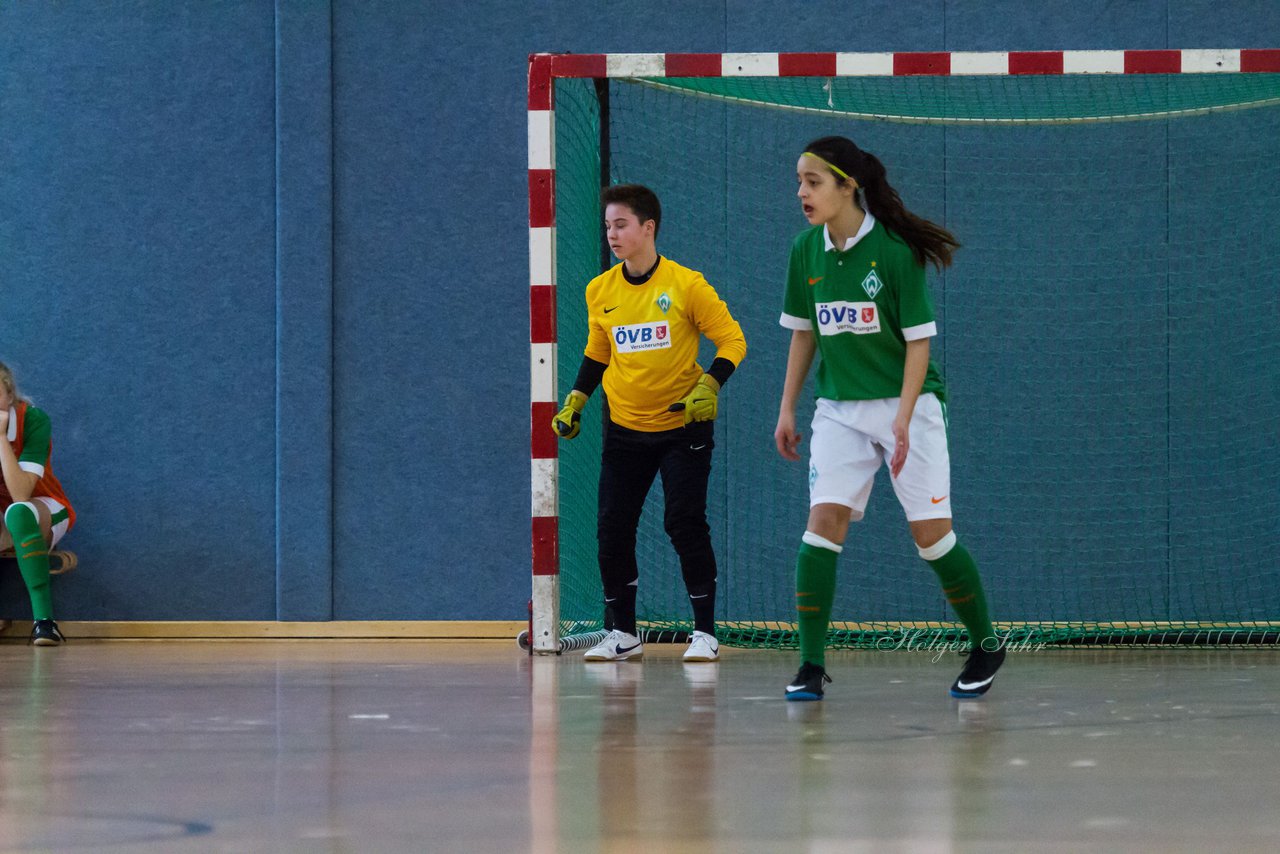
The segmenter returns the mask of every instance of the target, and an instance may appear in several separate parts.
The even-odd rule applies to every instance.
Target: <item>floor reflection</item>
[[[657,647],[643,662],[586,666],[579,656],[529,658],[509,644],[322,642],[69,644],[49,651],[0,644],[0,850],[218,852],[645,851],[750,854],[757,852],[1183,850],[1280,851],[1280,826],[1272,802],[1275,730],[1280,721],[1280,651],[1126,651],[1020,655],[1002,670],[1000,685],[982,701],[956,701],[946,695],[956,663],[908,653],[835,653],[827,661],[835,681],[821,703],[786,703],[780,694],[795,665],[793,654],[730,650],[717,665],[683,665],[677,648]]]

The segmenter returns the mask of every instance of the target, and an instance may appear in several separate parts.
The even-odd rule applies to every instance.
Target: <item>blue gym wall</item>
[[[1280,12],[1272,0],[1042,4],[1013,0],[647,3],[360,0],[152,0],[0,1],[0,356],[54,421],[55,466],[81,516],[69,541],[84,568],[54,584],[59,616],[66,619],[520,619],[528,596],[529,534],[525,57],[532,52],[1091,49],[1280,46]],[[21,583],[11,570],[0,581],[0,617],[27,615]]]

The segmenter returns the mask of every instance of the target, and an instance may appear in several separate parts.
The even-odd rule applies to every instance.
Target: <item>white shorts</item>
[[[65,518],[51,526],[51,543],[50,548],[55,547],[66,533],[69,527],[69,519]],[[49,497],[39,496],[32,499],[41,502],[48,508],[51,516],[66,508],[58,501]]]
[[[895,443],[891,427],[898,410],[899,398],[873,400],[841,401],[818,399],[812,426],[811,458],[809,474],[811,506],[827,503],[850,507],[854,522],[863,518],[877,470],[892,459]],[[947,443],[945,407],[933,393],[926,393],[919,397],[909,427],[910,442],[906,461],[899,475],[891,481],[908,521],[951,517],[949,456]]]

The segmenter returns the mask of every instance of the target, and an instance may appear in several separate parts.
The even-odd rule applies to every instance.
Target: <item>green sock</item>
[[[827,548],[812,545],[806,542],[800,546],[796,568],[797,610],[801,661],[824,667],[826,639],[835,591],[838,552]]]
[[[971,645],[975,647],[990,638],[996,637],[989,615],[984,592],[976,564],[969,552],[952,536],[954,544],[941,556],[934,559],[925,558],[938,576],[947,600],[968,631]],[[993,645],[987,643],[988,650]]]
[[[4,518],[5,524],[11,534],[20,571],[28,590],[32,606],[33,620],[52,619],[53,614],[49,567],[48,550],[39,526],[38,519],[30,507],[23,503],[14,503],[6,510]]]

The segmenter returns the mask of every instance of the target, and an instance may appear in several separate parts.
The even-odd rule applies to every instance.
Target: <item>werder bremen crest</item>
[[[656,299],[656,303],[663,313],[667,313],[671,305],[671,301],[668,295],[664,292]]]
[[[863,280],[861,284],[868,296],[874,299],[878,293],[883,289],[883,283],[873,268]]]

